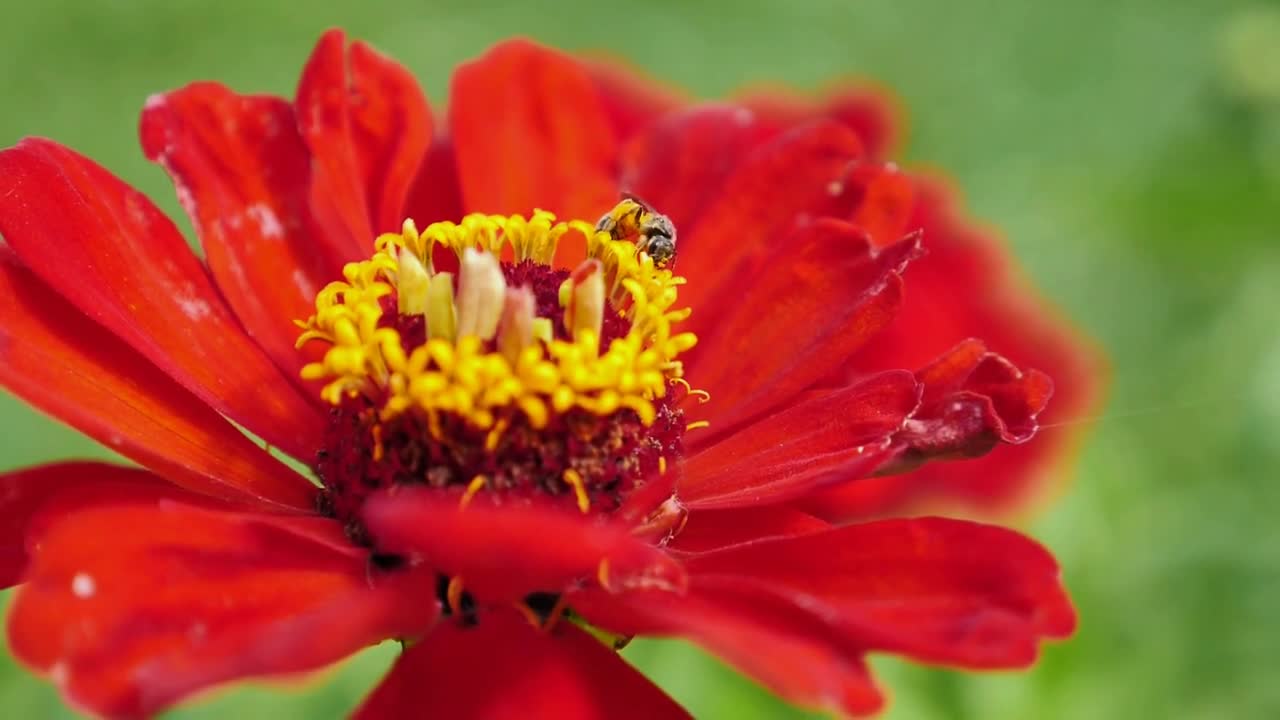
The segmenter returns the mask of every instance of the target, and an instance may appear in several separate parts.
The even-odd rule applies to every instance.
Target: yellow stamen
[[[457,303],[457,333],[459,337],[476,336],[484,340],[492,339],[495,335],[502,312],[506,287],[502,271],[495,256],[489,253],[466,248],[461,262]]]
[[[575,270],[567,281],[571,286],[565,313],[564,322],[572,337],[579,338],[588,332],[592,333],[598,338],[601,330],[605,303],[603,265],[597,259],[587,259]]]
[[[382,398],[379,417],[383,422],[409,410],[424,411],[429,432],[440,437],[442,414],[457,416],[486,431],[512,408],[526,414],[533,428],[544,427],[552,414],[575,408],[602,415],[630,408],[646,425],[656,421],[655,401],[665,395],[669,383],[682,377],[683,368],[678,356],[697,343],[693,334],[673,332],[673,325],[687,317],[687,311],[674,308],[682,279],[659,267],[632,242],[618,240],[582,221],[556,222],[552,214],[536,210],[531,218],[470,214],[458,223],[435,223],[419,233],[410,221],[401,232],[378,236],[371,259],[346,265],[343,280],[331,283],[316,296],[316,312],[306,323],[298,344],[316,340],[329,344],[323,359],[303,367],[302,377],[326,382],[321,397],[335,405],[356,394]],[[534,317],[527,298],[517,290],[508,292],[497,256],[509,244],[516,260],[550,264],[560,238],[570,232],[586,237],[586,258],[563,290],[568,339],[555,338],[556,318]],[[425,315],[427,342],[407,347],[395,324],[384,322],[381,299],[394,292],[399,312]],[[604,312],[615,312],[631,324],[628,333],[600,347]],[[438,245],[459,255],[460,277],[435,271],[430,258]]]
[[[583,513],[589,512],[590,506],[590,499],[583,479],[580,473],[571,468],[563,471],[563,478],[566,483],[571,486],[576,496],[578,509]]]
[[[459,502],[460,509],[465,509],[473,499],[487,484],[487,477],[484,475],[477,475],[468,484]]]
[[[532,325],[532,337],[540,341],[545,344],[549,344],[552,340],[554,332],[551,319],[538,317],[534,319]]]
[[[665,475],[667,471],[668,463],[666,456],[660,456],[658,460],[658,466],[660,475]]]
[[[401,247],[397,253],[398,269],[397,279],[398,283],[398,295],[397,299],[399,312],[403,315],[421,315],[426,312],[428,301],[428,293],[431,277],[422,262],[408,249]]]
[[[686,431],[700,429],[705,428],[710,426],[710,422],[705,420],[693,422],[686,424]]]
[[[496,450],[503,434],[510,425],[510,419],[504,418],[496,423],[486,436],[485,443],[485,449],[491,452]]]
[[[452,276],[448,273],[441,273],[432,277],[429,285],[426,311],[428,338],[452,342],[456,337],[456,314]]]
[[[692,388],[688,381],[681,377],[672,378],[673,383],[680,386],[685,390],[687,396],[698,397],[700,404],[704,404],[711,399],[710,393],[704,390]]]
[[[536,299],[530,289],[522,287],[507,290],[498,331],[498,348],[508,362],[513,364],[517,362],[522,351],[533,343]]]

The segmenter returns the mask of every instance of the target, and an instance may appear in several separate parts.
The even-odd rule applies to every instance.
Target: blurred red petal
[[[149,200],[91,161],[49,140],[31,139],[0,153],[0,233],[30,269],[54,290],[214,408],[273,445],[297,457],[310,458],[319,444],[324,419],[318,408],[300,394],[297,388],[248,337],[175,227]]]
[[[883,699],[873,682],[859,650],[840,647],[823,624],[791,605],[771,597],[737,596],[694,584],[685,597],[658,591],[637,591],[613,596],[593,590],[570,594],[569,600],[575,611],[596,626],[625,635],[679,636],[697,643],[762,684],[787,701],[806,707],[835,711],[849,715],[870,715],[883,707]]]
[[[696,448],[783,403],[794,402],[800,392],[845,367],[850,355],[863,346],[891,320],[901,298],[901,272],[919,253],[919,238],[914,235],[879,251],[871,249],[861,231],[842,221],[819,219],[775,240],[782,248],[776,257],[759,258],[753,266],[732,271],[733,298],[727,295],[713,305],[696,306],[702,314],[699,343],[686,362],[692,383],[712,394],[707,409],[712,426],[709,434],[689,438]],[[691,325],[700,316],[695,311]]]
[[[44,465],[0,474],[0,589],[20,583],[28,561],[26,540],[32,520],[52,498],[69,494],[79,502],[89,504],[132,491],[152,492],[159,496],[167,489],[176,489],[164,480],[144,470],[96,462],[69,462]]]
[[[428,105],[414,76],[402,66],[358,41],[347,48],[344,32],[333,29],[322,36],[303,71],[295,103],[300,131],[314,159],[311,204],[317,220],[346,232],[348,260],[364,259],[371,252],[376,233],[398,231],[405,216],[406,199],[431,142],[432,120]]]
[[[727,588],[746,583],[791,602],[825,622],[851,646],[902,653],[925,661],[983,668],[1027,666],[1034,660],[1039,639],[1065,637],[1075,629],[1075,616],[1053,557],[1039,545],[1011,530],[939,517],[880,521],[741,546],[689,558],[686,563],[694,586],[701,587],[712,578]]]
[[[870,163],[861,166],[849,175],[845,182],[844,193],[854,201],[854,208],[850,218],[852,222],[866,232],[874,246],[881,247],[892,245],[910,230],[918,230],[910,224],[913,210],[914,190],[910,176],[893,165],[883,165]],[[926,251],[931,247],[930,238],[926,233],[924,240]]]
[[[456,68],[450,92],[449,128],[455,149],[464,209],[469,212],[526,214],[538,207],[565,217],[593,219],[617,203],[617,141],[591,79],[584,68],[569,57],[522,39],[499,44],[479,59]]]
[[[341,276],[342,256],[337,248],[325,248],[326,233],[312,219],[308,202],[312,160],[297,131],[292,105],[274,96],[241,96],[216,83],[198,83],[148,99],[141,121],[140,133],[145,154],[169,173],[205,251],[206,262],[224,296],[247,331],[291,377],[295,377],[306,359],[294,346],[299,331],[293,322],[314,313],[314,296],[330,280]]]
[[[751,110],[762,126],[775,128],[779,131],[821,117],[832,119],[854,130],[872,159],[882,160],[889,156],[905,135],[902,118],[904,114],[898,110],[896,99],[885,89],[856,81],[835,85],[817,97],[809,97],[784,87],[764,87],[750,88],[735,97],[733,101]]]
[[[632,137],[644,131],[656,120],[676,111],[686,103],[687,96],[682,90],[669,86],[633,67],[620,58],[589,56],[580,60],[590,76],[617,137],[622,138]]]
[[[66,302],[18,264],[9,249],[0,244],[0,360],[0,384],[39,409],[186,488],[223,499],[260,502],[308,510],[314,507],[315,489],[310,483],[269,455],[216,412],[122,342]]]
[[[422,633],[435,618],[434,579],[398,571],[380,575],[369,566],[367,553],[347,543],[338,524],[328,519],[242,514],[201,509],[167,499],[88,508],[62,516],[38,536],[26,585],[19,592],[9,618],[10,644],[19,660],[52,677],[71,704],[109,716],[151,715],[190,693],[234,678],[291,674],[319,668],[386,637]]]
[[[413,717],[464,718],[471,720],[596,720],[634,718],[638,720],[690,717],[682,708],[612,651],[571,623],[561,622],[551,631],[537,630],[514,611],[503,609],[483,614],[474,627],[442,622],[431,634],[403,654],[390,673],[353,716],[358,720],[384,720]]]
[[[764,416],[755,423],[721,436],[721,440],[694,452],[685,464],[683,478],[678,487],[679,499],[692,509],[718,509],[785,501],[833,483],[868,476],[885,461],[891,450],[891,442],[920,402],[920,386],[907,371],[888,371],[862,380],[850,386],[809,397],[776,413]]]
[[[628,528],[620,524],[607,524],[597,517],[575,515],[550,507],[517,505],[489,505],[480,497],[468,507],[460,507],[457,499],[426,490],[403,488],[371,498],[365,508],[365,522],[380,552],[409,553],[446,575],[462,577],[465,588],[488,604],[519,599],[534,591],[554,592],[582,579],[599,580],[611,591],[650,585],[678,589],[684,584],[683,569],[660,550],[632,536]]]

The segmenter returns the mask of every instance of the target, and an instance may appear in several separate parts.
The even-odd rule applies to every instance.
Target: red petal
[[[412,717],[464,718],[474,720],[554,718],[558,720],[655,719],[690,717],[681,707],[609,649],[570,623],[561,622],[550,632],[537,630],[515,612],[503,609],[482,615],[473,628],[446,622],[401,656],[391,672],[354,715],[357,720],[375,720]]]
[[[99,714],[117,716],[150,715],[193,692],[233,678],[297,673],[321,667],[386,637],[422,632],[435,617],[434,580],[403,572],[378,575],[370,566],[365,552],[346,543],[338,524],[322,518],[288,518],[218,512],[163,500],[93,508],[63,516],[39,537],[27,583],[18,594],[8,622],[11,645],[18,659],[53,678],[71,703]]]
[[[0,153],[0,233],[28,266],[46,283],[204,401],[260,437],[296,457],[309,458],[319,444],[324,417],[245,334],[175,227],[152,203],[95,163],[49,140],[31,139]]]
[[[314,505],[315,487],[258,447],[217,413],[115,337],[75,309],[20,266],[7,248],[0,247],[0,383],[29,403],[188,489],[220,498],[245,501],[252,500],[310,510]]]
[[[554,592],[584,578],[598,578],[611,590],[648,585],[678,589],[684,581],[682,568],[659,549],[633,537],[626,527],[545,507],[519,505],[491,506],[480,499],[463,509],[456,499],[427,490],[404,489],[372,498],[366,506],[365,521],[380,551],[418,554],[426,564],[450,576],[462,576],[465,587],[487,603],[516,600],[534,591]]]
[[[621,187],[671,218],[680,235],[680,251],[689,242],[704,243],[694,238],[698,224],[708,205],[719,199],[727,179],[741,164],[752,148],[759,143],[759,130],[741,108],[723,105],[703,105],[665,116],[626,145],[622,156]],[[679,261],[680,273],[684,274],[686,261],[683,256]],[[712,238],[707,243],[722,240]]]
[[[520,39],[499,44],[481,58],[456,68],[450,93],[449,126],[455,146],[464,208],[470,212],[523,213],[539,207],[565,217],[594,219],[618,201],[616,177],[617,142],[591,78],[580,64],[564,55]]]
[[[852,647],[894,651],[927,661],[982,668],[1019,667],[1033,663],[1039,639],[1068,636],[1075,628],[1075,617],[1052,556],[1035,542],[1004,528],[941,518],[923,518],[874,522],[777,540],[749,544],[687,559],[691,580],[700,588],[713,578],[727,589],[751,585],[792,603],[824,621]]]
[[[446,136],[438,135],[432,142],[406,201],[405,217],[414,219],[419,228],[424,228],[435,222],[446,221],[456,222],[464,215],[455,154],[452,139]]]
[[[740,95],[734,100],[753,111],[761,125],[776,127],[779,131],[820,117],[829,118],[849,127],[856,132],[870,157],[880,160],[889,156],[905,134],[898,102],[886,89],[857,82],[834,86],[817,98],[809,98],[782,87],[756,88]]]
[[[1037,430],[1036,417],[1048,402],[1053,386],[1047,375],[1034,370],[1023,372],[1000,356],[989,352],[979,340],[968,340],[915,374],[925,390],[921,405],[893,440],[902,450],[893,468],[912,467],[931,459],[964,458],[983,456],[999,442],[1020,443],[1029,440]]]
[[[690,584],[686,595],[649,590],[610,595],[591,589],[568,595],[573,610],[595,625],[622,634],[678,635],[698,642],[793,702],[856,714],[872,713],[882,705],[861,658],[867,650],[890,650],[928,661],[980,668],[1025,666],[1034,658],[1038,638],[1069,635],[1074,626],[1074,614],[1058,580],[1056,565],[1043,548],[1009,530],[958,521],[931,518],[881,522],[752,543],[689,558]]]
[[[709,299],[725,294],[740,296],[744,276],[742,271],[757,266],[765,256],[779,256],[779,249],[789,247],[784,239],[801,219],[831,215],[845,218],[853,207],[833,189],[842,191],[845,178],[858,166],[863,151],[855,136],[848,130],[833,123],[818,123],[793,130],[752,151],[719,187],[719,193],[702,211],[701,218],[687,231],[681,227],[676,268],[690,280],[681,290],[681,303],[695,309],[694,323],[701,313],[708,316]],[[687,143],[714,142],[699,138],[700,125],[692,122],[677,128],[677,140],[683,134]],[[723,153],[710,153],[714,161],[723,158]]]
[[[206,260],[217,284],[250,336],[254,338],[290,376],[295,378],[306,358],[293,347],[299,331],[293,322],[314,312],[314,296],[327,282],[341,276],[342,255],[324,247],[325,232],[312,220],[308,203],[311,170],[309,154],[296,129],[292,106],[282,99],[265,96],[241,96],[216,83],[199,83],[149,99],[141,121],[142,142],[147,158],[163,166],[171,176],[205,251]]]
[[[1102,355],[1044,302],[1011,265],[1011,259],[992,231],[976,225],[963,215],[952,191],[935,179],[915,177],[916,202],[910,223],[924,230],[928,255],[912,265],[907,298],[899,315],[879,339],[852,361],[853,370],[864,372],[879,368],[923,366],[942,349],[976,336],[1017,366],[1038,368],[1054,381],[1053,400],[1038,420],[1044,428],[1080,419],[1096,404],[1104,374]],[[811,509],[837,519],[865,517],[924,505],[937,509],[939,501],[962,502],[969,511],[1002,512],[1044,492],[1048,480],[1065,476],[1083,426],[1071,425],[1040,433],[1035,442],[1013,447],[1005,446],[981,459],[955,463],[928,465],[908,475],[874,479],[830,493]]]
[[[805,707],[831,710],[850,715],[864,715],[876,712],[884,705],[859,651],[838,646],[823,625],[795,607],[770,597],[751,598],[700,590],[694,585],[685,597],[657,591],[640,591],[611,596],[598,591],[575,592],[568,597],[574,610],[595,625],[626,635],[638,634],[680,636],[696,642],[761,683],[786,700]]]
[[[678,490],[680,499],[692,509],[714,509],[783,501],[808,493],[824,485],[869,475],[885,461],[892,440],[919,403],[920,387],[909,372],[893,371],[876,375],[849,387],[815,396],[730,434],[688,458]]]
[[[668,551],[679,553],[703,553],[746,543],[822,531],[831,528],[830,524],[812,515],[784,506],[737,507],[729,510],[700,510],[690,513],[685,525],[667,547]]]
[[[398,230],[405,216],[405,202],[431,141],[432,121],[428,105],[415,78],[406,68],[357,41],[347,50],[344,32],[332,29],[320,39],[302,74],[296,100],[299,129],[314,158],[314,174],[310,202],[318,220],[346,231],[349,261],[370,255],[376,233]]]
[[[0,587],[6,588],[20,582],[27,565],[26,537],[34,515],[53,497],[71,493],[79,500],[103,487],[109,496],[134,489],[160,491],[173,486],[143,470],[94,462],[72,462],[46,465],[0,474]]]
[[[801,228],[792,235],[773,240],[785,248],[778,257],[758,260],[754,267],[733,272],[736,296],[711,305],[695,305],[694,319],[703,314],[699,345],[687,362],[693,383],[711,393],[712,433],[720,435],[782,403],[793,401],[796,395],[845,366],[847,359],[890,321],[901,297],[901,271],[919,252],[919,238],[915,235],[880,251],[871,250],[863,234],[848,223],[823,218]]]

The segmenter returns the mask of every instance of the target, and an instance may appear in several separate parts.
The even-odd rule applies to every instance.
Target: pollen
[[[421,231],[408,219],[400,232],[377,236],[370,259],[346,264],[342,277],[317,293],[314,315],[302,323],[298,344],[324,344],[324,356],[302,368],[303,379],[320,382],[322,399],[332,406],[330,427],[315,469],[326,488],[325,506],[359,536],[358,511],[368,493],[397,484],[421,483],[455,493],[462,507],[496,493],[531,498],[545,494],[583,513],[612,511],[634,489],[667,470],[669,458],[679,458],[687,422],[678,404],[689,396],[705,397],[685,380],[681,355],[696,344],[696,336],[676,329],[691,313],[678,305],[678,289],[686,281],[673,273],[674,230],[669,223],[650,223],[666,234],[640,239],[621,232],[631,225],[557,220],[551,213],[535,210],[530,217],[471,214],[456,222],[434,223]],[[560,268],[553,263],[571,247],[582,249],[579,258]],[[663,248],[659,263],[646,250]]]
[[[345,397],[365,396],[385,398],[380,416],[385,420],[412,409],[429,414],[445,413],[461,416],[480,429],[492,428],[501,408],[518,407],[535,427],[545,426],[551,414],[578,408],[603,416],[623,407],[634,410],[647,425],[655,419],[654,403],[684,371],[678,356],[696,343],[694,334],[673,332],[673,326],[689,314],[673,308],[682,279],[659,267],[633,244],[580,221],[556,222],[552,214],[536,210],[531,219],[473,214],[456,223],[435,223],[421,232],[408,220],[400,233],[379,236],[372,259],[346,265],[343,280],[331,283],[316,296],[316,313],[304,323],[298,345],[318,340],[329,345],[322,360],[303,367],[303,378],[325,382],[321,397],[335,406]],[[557,290],[562,317],[538,316],[531,288],[508,286],[499,260],[506,252],[512,265],[530,262],[549,268],[560,239],[575,234],[586,238],[586,256]],[[386,314],[392,309],[402,318],[417,318],[426,331],[426,342],[412,342]],[[627,332],[604,343],[605,309],[627,321]],[[435,249],[444,248],[456,255],[458,273],[435,270]]]

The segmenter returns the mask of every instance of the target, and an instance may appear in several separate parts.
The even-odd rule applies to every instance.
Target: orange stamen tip
[[[541,629],[545,631],[550,631],[557,625],[564,615],[568,605],[566,597],[560,594],[546,619],[541,625]]]
[[[531,626],[538,629],[543,629],[542,621],[538,614],[525,602],[514,602],[513,606],[526,620]]]
[[[706,428],[710,426],[710,422],[705,420],[704,420],[694,422],[686,424],[686,431],[701,429]]]
[[[449,607],[453,614],[457,615],[461,614],[462,597],[464,590],[463,582],[461,576],[452,576],[447,587],[446,598]]]
[[[510,425],[510,419],[504,418],[496,423],[486,436],[485,443],[485,449],[491,453],[496,450],[503,434]]]
[[[667,471],[668,466],[668,462],[666,456],[660,456],[658,460],[658,467],[660,475],[665,475]]]
[[[487,485],[487,477],[483,475],[477,475],[468,484],[460,500],[459,505],[460,509],[465,509],[476,495]]]
[[[610,589],[610,566],[608,558],[603,558],[598,565],[597,574],[597,579],[601,587],[607,590]]]

